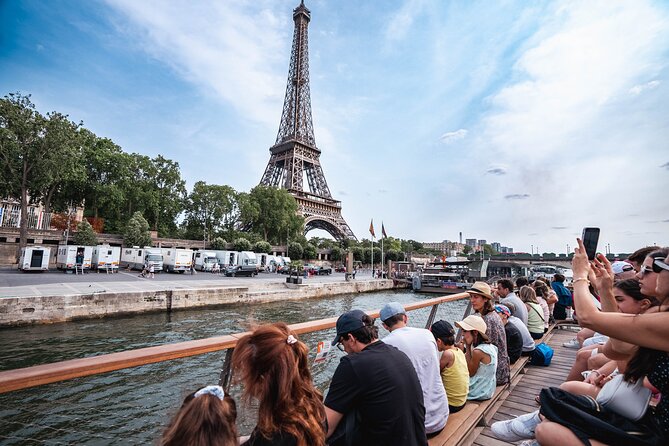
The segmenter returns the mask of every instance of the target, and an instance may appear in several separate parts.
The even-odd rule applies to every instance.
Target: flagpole
[[[384,239],[383,235],[382,235],[381,260],[381,271],[382,273],[381,278],[383,278],[384,264],[384,247],[383,249],[384,243]]]
[[[374,278],[374,257],[373,255],[374,253],[373,248],[374,250],[373,243],[374,236],[372,234],[371,241],[371,264],[372,274],[372,278]]]

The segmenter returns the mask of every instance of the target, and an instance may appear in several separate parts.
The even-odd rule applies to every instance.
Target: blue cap
[[[403,306],[398,302],[390,302],[386,304],[380,311],[380,317],[383,322],[396,315],[401,314],[405,314],[405,310]]]
[[[367,314],[361,310],[354,309],[343,314],[337,319],[336,326],[336,330],[337,332],[335,338],[332,342],[333,347],[339,342],[341,336],[361,328],[364,326],[363,318]]]

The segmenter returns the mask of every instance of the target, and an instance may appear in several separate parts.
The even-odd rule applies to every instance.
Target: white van
[[[194,258],[195,269],[201,271],[212,271],[215,264],[219,263],[216,252],[212,251],[196,251]]]
[[[83,270],[91,269],[92,259],[93,246],[58,245],[56,264],[57,268],[67,271],[70,270],[74,270],[76,265],[81,265]]]
[[[119,247],[113,247],[109,245],[98,245],[93,248],[91,261],[93,269],[100,270],[111,270],[113,271],[118,270],[120,262],[121,248]]]
[[[257,265],[258,265],[257,260],[255,253],[248,251],[243,251],[238,253],[237,264],[235,265],[228,265],[226,268],[226,276],[233,276],[231,277],[242,275],[250,276],[254,276],[258,274]]]
[[[235,251],[215,251],[221,267],[223,268],[227,267],[231,265],[237,265],[237,262],[239,253]]]
[[[21,255],[18,267],[20,271],[47,271],[48,269],[50,258],[50,248],[35,246],[29,246],[21,249]]]
[[[121,255],[121,266],[131,269],[137,269],[142,270],[145,264],[153,264],[155,273],[163,270],[163,257],[161,248],[154,248],[148,247],[140,248],[136,246],[131,248],[123,248]]]
[[[192,264],[194,251],[192,249],[178,248],[162,248],[163,258],[163,265],[166,272],[178,272],[182,273],[186,271],[190,270]]]

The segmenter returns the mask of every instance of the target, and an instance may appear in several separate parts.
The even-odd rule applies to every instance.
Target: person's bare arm
[[[470,353],[465,354],[468,369],[470,377],[474,376],[478,370],[480,364],[485,354],[484,352],[478,349],[472,347],[467,349]]]
[[[325,405],[325,409],[328,429],[327,438],[329,438],[333,434],[336,428],[343,417],[343,414],[333,410],[326,406]]]
[[[440,370],[442,370],[442,372],[445,368],[449,368],[453,365],[454,359],[454,353],[450,350],[445,350],[442,354],[442,355],[440,359]]]
[[[619,313],[599,312],[590,296],[587,281],[578,279],[587,278],[590,265],[582,241],[578,238],[579,248],[575,248],[575,254],[572,261],[572,269],[574,273],[574,298],[579,310],[578,315],[580,325],[586,327],[613,338],[640,346],[662,351],[669,352],[669,313],[665,312],[634,315]]]

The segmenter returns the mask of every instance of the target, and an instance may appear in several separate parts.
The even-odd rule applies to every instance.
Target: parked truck
[[[50,258],[50,248],[38,246],[29,246],[21,249],[21,255],[19,263],[19,270],[24,271],[38,271],[42,272],[48,270]]]
[[[178,248],[163,248],[163,263],[165,271],[170,272],[177,272],[182,273],[191,269],[194,251],[192,249]]]
[[[194,256],[195,269],[201,271],[212,271],[215,264],[220,263],[214,251],[197,251]]]
[[[239,253],[235,251],[228,251],[223,250],[219,251],[215,251],[217,257],[219,261],[221,268],[226,268],[232,265],[237,265],[237,261]]]
[[[113,272],[118,270],[120,262],[121,248],[116,246],[113,247],[109,245],[98,245],[93,248],[92,255],[92,269],[99,270],[110,270]]]
[[[145,264],[149,265],[153,265],[155,273],[163,270],[163,256],[161,248],[155,248],[147,247],[141,248],[136,246],[131,248],[124,248],[121,253],[121,266],[131,269],[143,270]]]
[[[226,276],[254,276],[258,274],[257,265],[257,259],[255,253],[248,251],[243,251],[238,253],[236,265],[228,265],[226,268]]]
[[[57,268],[66,271],[70,271],[75,270],[76,267],[80,267],[83,270],[89,270],[91,267],[93,246],[64,245],[59,245],[57,252],[56,264]]]

